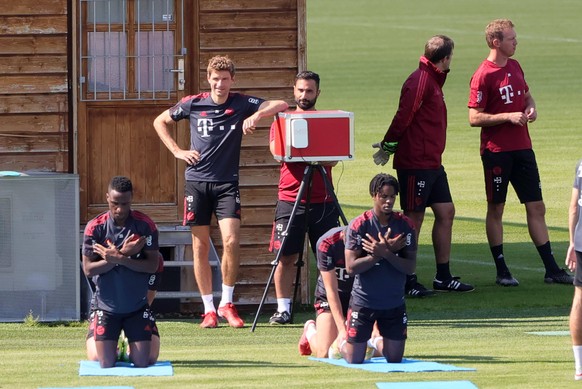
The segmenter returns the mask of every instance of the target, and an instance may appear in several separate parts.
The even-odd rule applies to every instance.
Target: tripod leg
[[[252,327],[251,328],[251,332],[254,332],[255,329],[257,324],[258,318],[265,300],[268,293],[269,288],[275,273],[277,267],[279,262],[279,257],[281,252],[280,250],[275,260],[272,263],[272,268],[263,293],[261,300],[257,309],[257,312],[253,321]]]
[[[298,288],[300,284],[301,276],[301,268],[303,267],[304,263],[302,258],[303,254],[303,249],[302,251],[299,255],[297,263],[296,262],[297,269],[296,273],[294,289],[292,298],[291,302],[290,313],[290,322],[293,323],[295,301],[297,301]]]
[[[292,209],[286,230],[282,234],[283,238],[275,259],[272,263],[272,269],[266,285],[251,328],[251,332],[254,332],[261,311],[277,267],[279,263],[279,259],[284,250],[287,239],[288,233],[291,227],[302,198],[306,187],[310,184],[313,170],[313,165],[308,165],[305,169],[303,178],[298,191],[296,200]]]

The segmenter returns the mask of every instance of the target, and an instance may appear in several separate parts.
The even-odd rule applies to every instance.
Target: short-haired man
[[[280,100],[266,101],[261,98],[230,92],[235,80],[235,65],[228,56],[216,56],[210,59],[207,69],[207,80],[210,86],[210,91],[186,97],[171,108],[161,113],[154,121],[155,130],[162,141],[175,157],[187,162],[184,209],[184,225],[189,225],[191,229],[195,278],[204,304],[204,319],[200,327],[215,328],[218,324],[217,312],[213,300],[211,267],[209,262],[210,240],[210,225],[212,214],[216,215],[221,234],[223,246],[221,269],[223,278],[221,299],[218,309],[218,315],[228,321],[229,325],[236,328],[245,326],[233,303],[233,293],[238,273],[240,260],[239,256],[241,205],[239,193],[239,164],[241,143],[243,134],[252,134],[260,119],[288,109],[287,103]],[[182,150],[170,133],[170,124],[186,118],[190,123],[191,146],[189,150]]]
[[[84,232],[82,252],[83,270],[88,277],[92,277],[96,286],[93,323],[96,354],[101,367],[105,368],[114,366],[117,358],[117,344],[122,329],[128,339],[131,350],[130,359],[136,367],[144,367],[156,363],[150,357],[152,329],[154,325],[147,298],[150,274],[155,273],[159,266],[158,249],[158,231],[156,225],[147,215],[131,209],[133,194],[133,185],[127,177],[116,176],[110,181],[106,195],[109,210],[97,216],[88,223]]]
[[[536,105],[519,63],[511,58],[515,53],[517,41],[513,23],[507,19],[496,19],[486,26],[485,37],[490,50],[488,57],[483,61],[473,75],[470,83],[469,112],[469,122],[472,127],[481,127],[481,144],[480,149],[484,172],[487,202],[486,229],[487,238],[497,271],[496,284],[503,286],[519,286],[519,281],[513,277],[506,264],[503,249],[503,225],[502,221],[509,182],[511,183],[521,203],[525,205],[528,229],[532,240],[537,249],[545,268],[544,282],[548,283],[573,284],[573,277],[557,265],[552,250],[545,218],[545,205],[543,201],[540,176],[528,129],[528,123],[536,121],[537,115]]]
[[[419,67],[407,78],[402,87],[398,109],[381,143],[383,147],[396,146],[393,162],[401,186],[400,205],[405,215],[413,220],[418,235],[424,220],[426,207],[430,207],[434,214],[434,222],[432,230],[432,241],[436,264],[436,273],[433,283],[434,290],[441,291],[468,292],[474,290],[473,286],[462,282],[450,273],[450,259],[453,221],[455,212],[446,172],[442,163],[442,155],[445,149],[447,124],[447,110],[442,89],[449,71],[453,55],[454,41],[446,35],[437,35],[430,38],[425,44],[424,55],[420,57]],[[406,291],[409,296],[418,297],[433,295],[433,291],[424,287],[414,274],[407,277]]]
[[[327,191],[324,180],[319,171],[314,169],[310,189],[309,208],[306,209],[307,191],[303,196],[294,216],[293,223],[289,228],[288,234],[274,275],[274,279],[277,301],[277,310],[268,321],[273,325],[290,323],[290,309],[294,275],[293,268],[303,247],[305,232],[305,217],[308,217],[307,233],[314,256],[318,239],[331,228],[339,226],[339,210],[335,205],[332,195]],[[293,207],[297,197],[307,163],[299,162],[281,162],[277,202],[270,246],[270,250],[276,254],[280,250],[284,232],[287,230]],[[304,71],[296,74],[294,86],[294,97],[296,104],[296,112],[314,111],[316,102],[320,92],[320,78],[318,74],[311,71]],[[275,123],[272,124],[270,134],[270,151],[275,155]],[[326,162],[322,164],[331,184],[331,169],[337,162]]]

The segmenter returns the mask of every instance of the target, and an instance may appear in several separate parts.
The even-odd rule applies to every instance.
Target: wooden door
[[[181,219],[183,195],[183,164],[172,155],[158,138],[152,124],[157,115],[177,102],[188,89],[196,88],[196,80],[190,80],[194,64],[186,54],[191,52],[193,36],[191,23],[185,23],[183,15],[191,15],[196,2],[184,0],[78,0],[78,40],[78,153],[77,157],[81,191],[81,221],[85,222],[106,208],[105,197],[108,182],[113,175],[126,175],[134,182],[134,206],[145,212],[158,222],[174,222]],[[182,147],[187,147],[189,143],[187,121],[176,126],[177,138]]]

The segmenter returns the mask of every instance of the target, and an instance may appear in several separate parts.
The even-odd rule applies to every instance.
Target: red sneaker
[[[224,306],[218,308],[218,316],[222,318],[227,320],[230,326],[236,328],[240,328],[244,326],[244,322],[239,316],[235,307],[232,303],[228,303]]]
[[[202,315],[204,319],[200,325],[201,328],[217,328],[218,324],[218,320],[216,312],[213,311]]]
[[[298,344],[298,348],[300,355],[304,356],[311,355],[312,351],[308,340],[306,334],[308,329],[311,325],[315,326],[315,321],[313,320],[308,320],[304,325],[304,327],[303,332]]]

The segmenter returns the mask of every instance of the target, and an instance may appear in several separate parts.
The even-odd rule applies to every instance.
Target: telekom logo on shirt
[[[501,99],[504,100],[504,104],[510,104],[514,101],[512,101],[512,97],[514,96],[513,89],[511,85],[507,85],[502,87],[501,88],[500,86],[499,91],[501,95]]]
[[[197,120],[197,129],[200,134],[201,132],[201,137],[208,137],[210,136],[210,132],[214,131],[213,119],[200,118],[198,119]],[[223,131],[225,130],[225,126],[219,126],[218,129],[219,131]],[[233,124],[230,126],[230,130],[234,130],[237,124]]]

